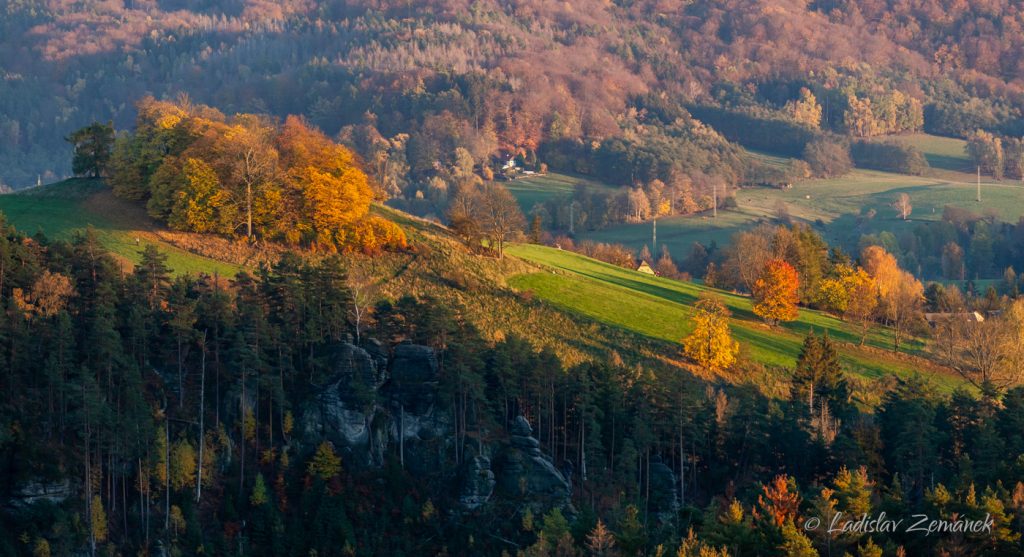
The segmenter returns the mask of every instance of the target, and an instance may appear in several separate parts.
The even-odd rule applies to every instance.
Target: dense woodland
[[[606,173],[574,155],[594,149],[634,152],[641,167],[612,169],[607,178],[614,185],[639,186],[655,178],[669,184],[667,166],[676,165],[695,183],[710,175],[736,186],[742,169],[727,161],[696,161],[689,153],[651,173],[646,160],[669,143],[708,147],[688,129],[686,110],[730,139],[800,157],[807,142],[822,130],[860,138],[920,129],[962,137],[980,130],[1017,137],[1021,135],[1021,9],[1014,2],[888,1],[770,2],[759,0],[558,4],[547,2],[239,2],[155,1],[83,3],[54,0],[19,0],[5,3],[0,44],[0,153],[5,184],[19,187],[69,174],[62,138],[91,121],[110,121],[126,129],[135,118],[135,101],[147,94],[168,99],[183,91],[226,113],[302,114],[328,135],[346,137],[372,165],[374,178],[393,197],[410,198],[470,159],[480,175],[499,156],[519,155],[560,169]]]
[[[999,368],[978,368],[969,343],[1016,348],[999,354],[1000,363],[1024,356],[1008,334],[1024,335],[1024,301],[996,300],[1006,311],[981,340],[950,329],[948,351],[937,352],[982,389],[941,395],[921,379],[886,378],[882,398],[869,402],[856,397],[830,338],[810,333],[781,398],[769,398],[756,389],[700,381],[681,368],[635,368],[615,360],[564,367],[554,352],[534,349],[527,339],[485,340],[462,316],[458,303],[408,297],[381,300],[360,315],[352,310],[367,301],[352,289],[345,261],[335,255],[316,261],[287,256],[273,266],[224,282],[209,276],[172,278],[159,251],[147,249],[134,273],[126,275],[88,231],[69,243],[21,235],[7,226],[0,240],[0,278],[5,310],[0,339],[5,392],[19,393],[0,402],[0,493],[13,502],[28,482],[51,482],[68,490],[62,502],[8,507],[0,515],[0,553],[12,555],[113,554],[330,555],[516,554],[533,555],[821,555],[845,551],[855,555],[924,554],[1019,554],[1024,510],[1024,391]],[[405,467],[397,446],[387,450],[382,466],[367,468],[299,429],[296,422],[321,384],[335,372],[340,344],[355,336],[378,339],[389,353],[404,339],[432,347],[439,353],[438,405],[458,416],[439,468]],[[515,414],[534,422],[541,451],[574,469],[571,508],[485,506],[470,512],[456,498],[467,456],[458,447],[469,443],[501,443]],[[802,528],[806,518],[884,512],[893,516],[922,512],[933,518],[992,517],[992,534],[830,533]],[[785,306],[799,301],[798,284],[809,272],[774,258],[754,280],[755,312],[772,322],[792,318]],[[886,283],[885,291],[921,288],[883,249],[866,250],[856,270],[832,272],[839,293],[852,275]],[[720,306],[711,298],[699,303],[697,334],[722,334]],[[701,365],[750,371],[756,364],[732,357],[704,360],[690,338],[679,348]],[[677,485],[660,483],[666,468],[677,472]],[[824,246],[796,230],[798,244]],[[966,301],[952,293],[931,293],[944,299]],[[844,318],[856,319],[851,297]],[[903,319],[900,309],[879,318]],[[358,400],[373,405],[371,389]],[[777,231],[776,248],[788,233]]]
[[[0,487],[0,555],[442,555],[607,556],[1024,555],[1024,298],[1024,227],[955,208],[906,232],[865,235],[846,254],[806,226],[768,226],[738,234],[728,246],[694,244],[689,254],[638,254],[662,274],[747,293],[754,313],[770,330],[810,307],[830,312],[863,332],[886,325],[896,351],[919,335],[929,342],[907,365],[929,360],[964,379],[955,393],[941,392],[920,376],[877,378],[866,395],[840,363],[836,340],[809,330],[795,367],[772,370],[745,358],[720,300],[708,295],[695,303],[694,331],[663,356],[686,364],[638,366],[607,345],[597,357],[574,364],[522,336],[482,334],[466,316],[474,289],[493,289],[506,304],[536,308],[528,293],[511,293],[502,281],[454,284],[452,297],[370,296],[352,259],[401,249],[411,259],[442,249],[445,257],[502,257],[505,242],[525,236],[632,268],[638,255],[616,245],[575,243],[567,232],[729,207],[736,187],[779,186],[810,176],[840,176],[854,165],[919,175],[928,170],[922,154],[888,136],[920,130],[968,139],[968,153],[988,176],[1019,178],[1024,170],[1024,10],[1011,0],[756,0],[596,2],[474,1],[343,2],[162,0],[91,2],[10,0],[0,11],[0,184],[18,188],[70,174],[103,178],[119,197],[138,203],[170,228],[302,250],[235,277],[175,276],[161,253],[149,247],[129,274],[89,230],[66,242],[0,227],[0,382]],[[399,445],[389,445],[372,467],[305,428],[302,421],[356,344],[390,358],[410,342],[431,348],[439,366],[429,394],[449,422],[436,466],[414,466]],[[512,444],[519,415],[532,424],[537,448],[572,481],[565,505],[492,503],[468,509],[459,497],[479,451]],[[596,177],[611,188],[579,188],[572,196],[522,213],[500,181],[510,158],[519,169],[567,171]],[[828,523],[884,511],[893,517],[990,519],[988,533],[833,532],[805,527],[812,516]],[[373,215],[373,200],[444,220],[466,246],[409,241],[398,225]],[[799,159],[786,172],[749,162],[739,144]],[[381,392],[355,380],[350,411],[378,407]],[[734,378],[774,376],[776,396]],[[898,199],[892,209],[907,218],[913,200]],[[967,280],[965,290],[922,280]],[[983,324],[956,318],[977,311]],[[973,280],[1002,278],[982,289]]]

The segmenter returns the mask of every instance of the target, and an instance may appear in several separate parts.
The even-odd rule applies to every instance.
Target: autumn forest
[[[1024,6],[1009,0],[403,0],[9,0],[0,5],[0,467],[0,556],[187,556],[864,557],[1024,555]]]

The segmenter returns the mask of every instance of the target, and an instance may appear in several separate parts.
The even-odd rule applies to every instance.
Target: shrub
[[[826,178],[840,176],[849,172],[852,167],[848,145],[845,140],[835,137],[823,136],[807,144],[803,155],[805,160],[810,166],[815,175]]]
[[[873,169],[915,175],[920,175],[929,169],[928,162],[920,151],[914,147],[894,140],[884,141],[858,141],[853,143],[850,150],[850,154],[857,167]]]

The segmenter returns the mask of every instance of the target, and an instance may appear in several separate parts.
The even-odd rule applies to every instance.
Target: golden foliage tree
[[[801,88],[799,99],[791,101],[786,105],[786,109],[795,120],[812,128],[818,128],[822,117],[822,109],[813,93],[808,88]]]
[[[93,495],[90,507],[90,522],[92,538],[96,543],[106,541],[108,534],[108,529],[107,516],[103,507],[102,498],[98,495]]]
[[[863,268],[858,268],[855,272],[844,278],[844,284],[847,294],[847,304],[843,312],[843,318],[847,321],[857,324],[860,329],[860,345],[864,344],[870,324],[873,320],[878,304],[877,288],[874,280]]]
[[[758,497],[758,507],[755,511],[756,515],[775,524],[776,526],[781,527],[788,521],[792,521],[796,519],[799,511],[800,497],[794,480],[784,475],[778,475],[770,482],[762,486],[762,492]]]
[[[170,468],[171,480],[171,485],[176,489],[185,489],[195,485],[196,474],[197,470],[197,454],[195,449],[189,441],[182,439],[173,444],[171,455],[171,464]]]
[[[405,234],[398,228],[368,216],[374,191],[355,154],[297,117],[288,117],[282,125],[266,117],[242,113],[229,118],[212,109],[183,100],[174,103],[147,99],[140,102],[135,134],[118,140],[112,162],[114,194],[131,200],[145,200],[149,214],[177,230],[245,236],[313,246],[319,249],[373,252],[406,246]]]
[[[12,297],[16,306],[28,316],[33,315],[44,318],[52,317],[64,310],[69,299],[75,295],[75,289],[69,277],[60,273],[52,273],[46,269],[33,284],[30,290],[26,294],[21,288],[13,288]]]
[[[203,160],[190,157],[185,162],[182,169],[183,179],[182,187],[174,196],[168,222],[170,227],[180,230],[186,230],[204,233],[230,233],[232,220],[225,210],[228,205],[228,195],[221,187],[219,179],[213,168]]]
[[[768,323],[773,325],[783,321],[792,321],[798,317],[798,301],[799,275],[793,266],[781,259],[774,259],[767,263],[753,286],[752,293],[754,303],[752,311]]]
[[[587,535],[586,542],[586,546],[589,554],[595,557],[611,557],[617,554],[615,551],[615,540],[613,535],[607,528],[600,518],[593,530]]]
[[[874,280],[877,288],[879,307],[882,316],[893,329],[894,335],[893,350],[898,350],[905,334],[915,320],[919,319],[924,300],[924,287],[913,275],[899,267],[895,257],[879,246],[868,246],[862,251],[861,260],[865,270]]]
[[[309,127],[302,119],[292,116],[286,119],[277,140],[286,172],[287,193],[297,198],[284,202],[300,209],[299,227],[318,244],[333,246],[336,232],[353,226],[367,215],[373,195],[366,174],[356,165],[355,156],[345,147],[335,144],[322,133]]]
[[[732,339],[728,324],[729,311],[720,299],[710,294],[703,294],[695,305],[694,330],[683,341],[683,351],[686,356],[705,368],[719,370],[727,369],[735,362],[739,349],[739,343]]]
[[[330,442],[324,441],[318,447],[316,452],[308,465],[308,473],[312,476],[317,477],[323,480],[327,480],[337,475],[341,470],[341,458],[336,454],[333,446]]]

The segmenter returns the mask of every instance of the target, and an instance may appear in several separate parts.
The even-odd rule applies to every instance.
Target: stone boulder
[[[331,355],[334,373],[324,386],[319,388],[312,403],[305,408],[301,420],[303,436],[314,446],[324,439],[336,444],[347,464],[357,466],[382,464],[386,445],[387,422],[382,410],[376,403],[376,392],[385,379],[385,368],[363,348],[344,342],[335,347]]]
[[[415,414],[426,414],[436,400],[439,377],[439,366],[435,350],[430,347],[404,342],[395,347],[389,370],[390,379],[388,387],[390,398],[402,405],[406,411]]]

